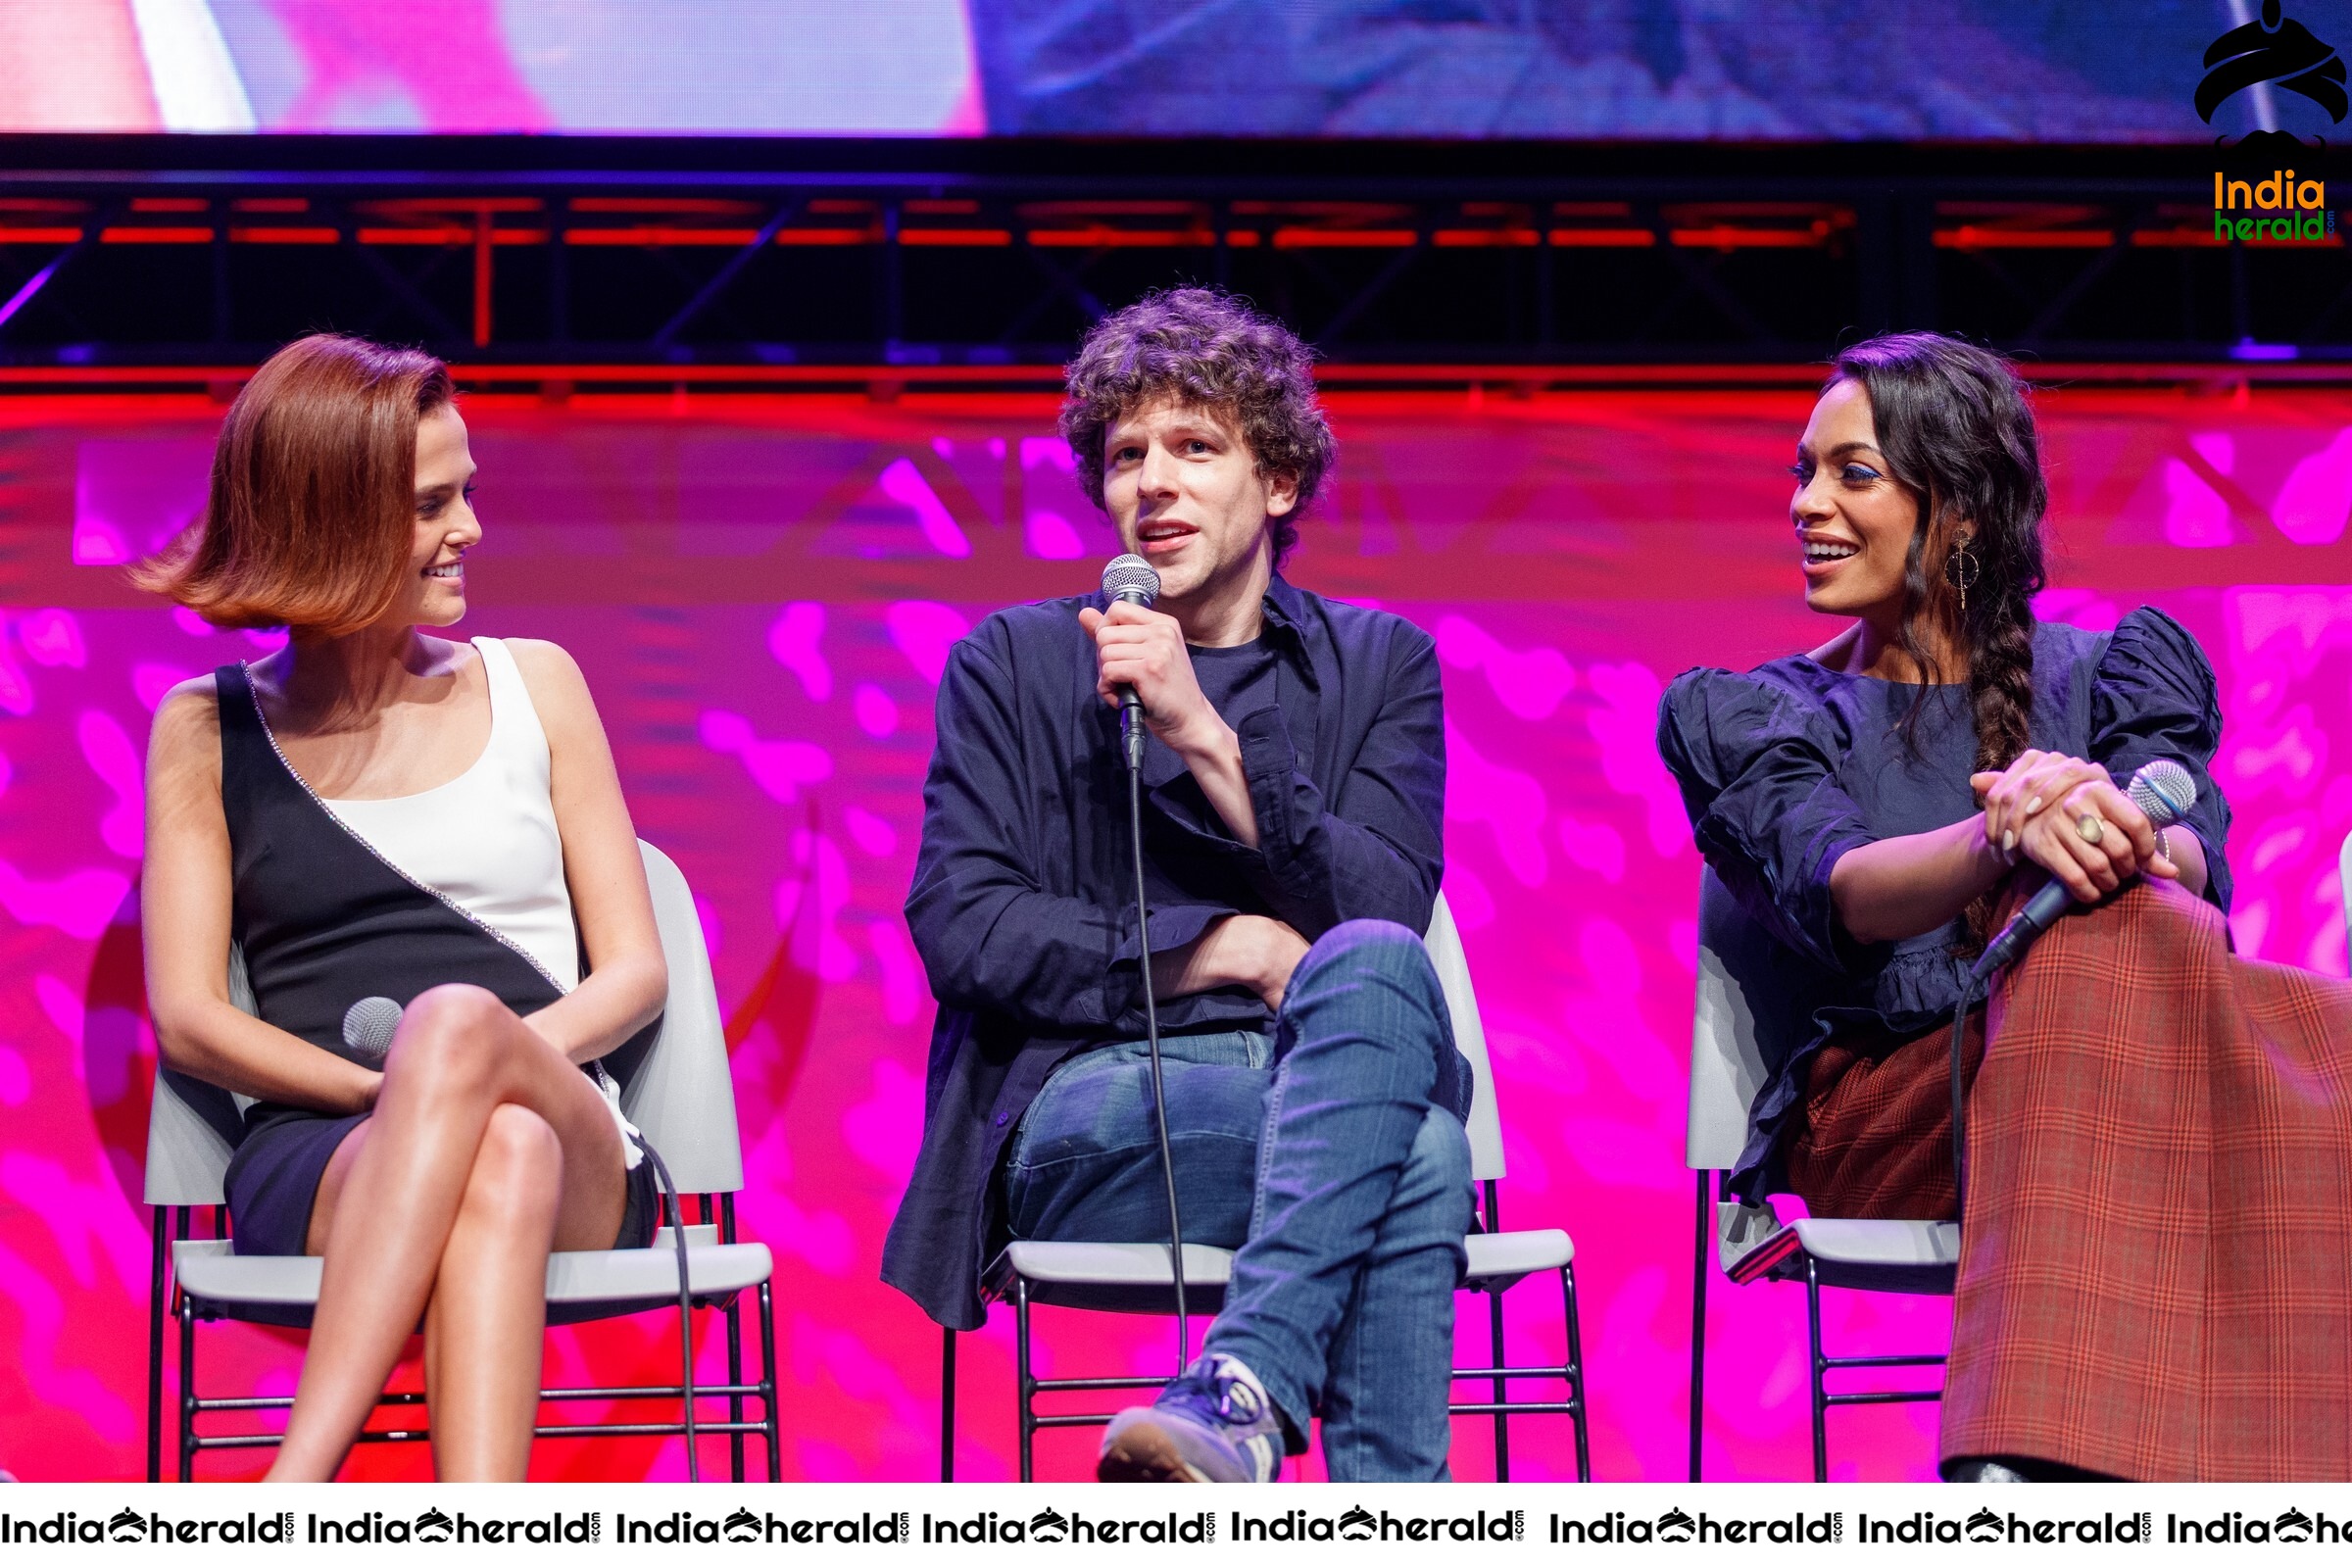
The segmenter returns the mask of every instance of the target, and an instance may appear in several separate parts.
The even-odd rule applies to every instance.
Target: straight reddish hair
[[[350,633],[381,616],[397,599],[413,541],[416,445],[418,420],[454,400],[446,366],[430,355],[335,334],[317,334],[286,345],[261,366],[236,398],[220,432],[203,518],[167,550],[131,568],[134,583],[186,607],[216,625],[233,628],[283,627],[332,636]]]

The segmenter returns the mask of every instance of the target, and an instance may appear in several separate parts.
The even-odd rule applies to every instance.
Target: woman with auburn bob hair
[[[1766,1074],[1730,1187],[1748,1202],[1791,1191],[1819,1217],[1947,1219],[1955,1215],[1950,1028],[1990,932],[2045,875],[2063,884],[2077,906],[1997,980],[1967,1033],[1966,1181],[1940,1452],[1946,1479],[2342,1480],[2352,1476],[2352,985],[2230,955],[2229,809],[2210,771],[2223,725],[2212,668],[2191,633],[2152,607],[2097,631],[2036,619],[2047,493],[2032,409],[2010,366],[1989,352],[1931,333],[1875,338],[1841,353],[1797,443],[1786,538],[1810,610],[1847,621],[1826,644],[1745,671],[1692,669],[1664,694],[1658,736],[1706,859],[1756,928],[1772,973],[1744,978],[1758,1008]],[[2162,760],[2194,779],[2196,803],[2163,832],[2126,793],[2132,774]]]
[[[260,368],[225,417],[202,520],[172,551],[136,568],[136,580],[223,627],[286,627],[279,652],[183,683],[159,708],[150,745],[143,907],[150,1010],[165,1063],[252,1100],[226,1179],[237,1252],[322,1255],[324,1271],[306,1360],[271,1480],[331,1480],[421,1318],[435,1468],[441,1480],[521,1480],[526,1472],[539,1387],[548,1252],[647,1245],[659,1213],[649,1166],[627,1143],[603,1058],[649,1038],[667,981],[637,843],[603,728],[579,669],[548,642],[433,636],[466,613],[465,558],[483,533],[469,502],[475,468],[445,367],[429,356],[326,334],[291,343]],[[401,1005],[388,1054],[369,1061],[344,1043],[346,1012],[368,998]],[[242,958],[259,1016],[230,1003],[231,943]]]

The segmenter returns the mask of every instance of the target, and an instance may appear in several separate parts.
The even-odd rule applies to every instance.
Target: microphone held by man
[[[1101,590],[1111,605],[1125,605],[1149,611],[1159,594],[1159,574],[1141,557],[1130,553],[1117,556],[1103,568]],[[1132,682],[1117,685],[1124,753],[1129,770],[1140,772],[1146,732],[1145,715],[1141,699]]]

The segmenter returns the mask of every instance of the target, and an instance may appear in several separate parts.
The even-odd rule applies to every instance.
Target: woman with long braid
[[[1790,1191],[1822,1217],[1953,1218],[1949,1025],[1995,920],[2046,873],[2096,912],[2058,921],[1969,1020],[1966,1208],[1941,1449],[1951,1479],[2342,1479],[2352,1474],[2352,1230],[2340,1208],[2352,1164],[2352,986],[2227,956],[2229,808],[2209,772],[2222,727],[2211,668],[2192,635],[2159,610],[2140,608],[2104,633],[2035,619],[2047,494],[2033,416],[2013,371],[1995,355],[1930,333],[1873,339],[1841,354],[1798,444],[1790,517],[1811,610],[1852,620],[1823,647],[1746,672],[1692,669],[1664,698],[1658,737],[1709,864],[1769,939],[1780,1018],[1732,1189],[1748,1201]],[[2120,786],[2159,758],[2188,769],[2198,798],[2183,821],[2158,833]]]

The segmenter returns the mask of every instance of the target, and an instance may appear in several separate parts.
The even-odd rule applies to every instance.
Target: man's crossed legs
[[[1152,1407],[1124,1412],[1104,1441],[1105,1479],[1270,1479],[1285,1449],[1300,1449],[1309,1414],[1319,1414],[1333,1480],[1446,1480],[1454,1290],[1462,1272],[1473,1187],[1463,1121],[1470,1099],[1470,1069],[1455,1051],[1445,1002],[1420,940],[1400,925],[1364,919],[1329,931],[1296,967],[1272,1038],[1252,1032],[1169,1037],[1161,1042],[1168,1121],[1186,1241],[1237,1250],[1224,1307],[1205,1339],[1202,1358]],[[1166,1236],[1166,1207],[1144,1042],[1094,1049],[1057,1068],[1016,1129],[1005,1171],[1008,1223],[1016,1238],[1127,1243]]]

